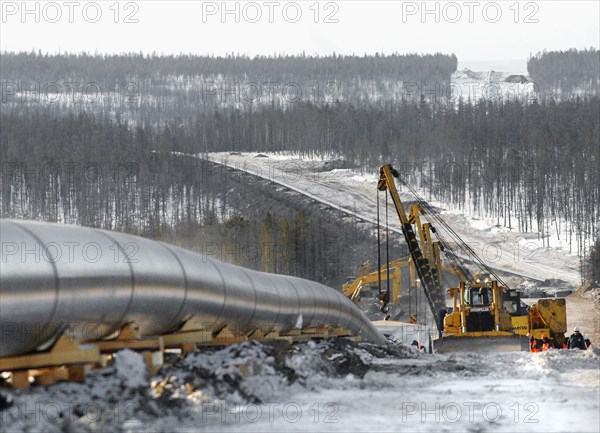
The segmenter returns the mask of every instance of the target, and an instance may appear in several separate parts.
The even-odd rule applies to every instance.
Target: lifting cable
[[[377,262],[378,270],[378,289],[379,299],[381,299],[381,262],[380,227],[380,205],[379,190],[377,193],[377,248],[378,264]]]
[[[473,281],[473,276],[469,269],[466,267],[460,258],[453,250],[449,245],[449,242],[441,235],[440,231],[436,231],[437,237],[443,247],[444,256],[447,260],[451,262],[452,267],[460,271],[465,277],[467,281]]]
[[[389,234],[388,211],[388,195],[386,192],[385,197],[385,203],[386,207],[385,211],[386,235],[386,267],[387,289],[387,295],[386,304],[392,301],[391,297],[390,284],[390,273],[389,266],[390,268],[389,247]]]
[[[412,281],[410,269],[408,269],[408,276],[409,280],[408,289],[408,314],[409,320],[412,313],[412,303],[411,295],[413,287],[413,281]],[[410,260],[409,262],[408,261],[410,267]]]
[[[416,288],[415,299],[415,313],[417,320],[417,324],[420,317],[421,318],[420,306],[420,302],[422,302],[422,298],[425,287],[423,281],[423,280],[420,275],[420,273],[418,273],[419,277],[420,287]]]
[[[438,214],[436,210],[423,199],[418,194],[411,186],[403,182],[416,198],[419,203],[435,221],[445,229],[455,241],[460,250],[464,252],[466,256],[470,257],[475,264],[479,263],[478,267],[482,270],[488,270],[489,268],[485,265],[468,245]],[[446,250],[446,257],[452,257],[451,259],[468,278],[471,274],[464,266],[458,262],[458,258],[450,245],[439,232],[436,232],[438,238]],[[493,274],[491,270],[488,271]],[[498,277],[497,280],[501,281]]]
[[[496,273],[483,262],[466,242],[442,219],[429,203],[428,203],[419,195],[415,189],[411,187],[408,183],[401,178],[398,180],[414,195],[418,202],[436,222],[446,229],[446,230],[455,241],[460,249],[465,252],[467,256],[471,258],[474,263],[479,264],[478,267],[491,275],[500,283],[504,286],[508,287]],[[449,244],[445,241],[441,244],[446,248],[456,257]],[[464,266],[460,265],[459,269],[464,272]],[[470,272],[466,271],[465,276],[469,276]],[[438,232],[437,234],[438,239],[442,240]]]

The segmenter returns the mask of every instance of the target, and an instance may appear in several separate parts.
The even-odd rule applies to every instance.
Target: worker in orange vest
[[[553,345],[551,341],[547,336],[546,334],[542,334],[541,338],[542,340],[542,351],[546,351],[550,349]]]
[[[540,348],[541,348],[538,340],[533,337],[534,336],[529,333],[527,335],[530,339],[530,348],[531,352],[540,352]]]

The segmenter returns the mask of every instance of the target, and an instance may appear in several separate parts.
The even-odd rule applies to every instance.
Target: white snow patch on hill
[[[461,210],[434,200],[429,200],[430,204],[440,209],[441,215],[444,219],[472,248],[479,257],[491,268],[517,274],[524,277],[540,281],[550,279],[563,280],[567,286],[575,287],[581,283],[579,273],[579,260],[576,254],[570,254],[563,243],[550,234],[550,239],[543,242],[535,232],[523,233],[513,228],[499,226],[494,218],[483,218],[469,213],[469,209]],[[244,153],[232,155],[226,152],[197,156],[202,158],[253,174],[287,187],[356,217],[372,222],[376,222],[377,173],[370,175],[349,169],[336,169],[323,172],[315,167],[321,167],[321,160],[294,157],[285,159],[279,153],[276,158],[266,152],[267,158],[255,158],[256,153]],[[414,201],[414,196],[400,187],[401,200]],[[398,221],[389,225],[401,236]],[[390,215],[396,215],[391,203],[388,210]],[[549,243],[550,247],[543,246]]]
[[[469,100],[475,102],[484,99],[497,99],[501,98],[507,100],[518,99],[526,101],[533,100],[536,96],[535,85],[527,75],[523,72],[512,73],[506,72],[500,72],[491,70],[486,72],[477,72],[465,68],[452,74],[451,83],[451,93],[453,100],[458,101],[460,97],[465,101]]]

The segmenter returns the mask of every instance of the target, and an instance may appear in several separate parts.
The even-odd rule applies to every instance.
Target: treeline
[[[431,54],[377,54],[373,56],[341,55],[322,56],[296,55],[257,56],[253,57],[237,54],[224,57],[219,56],[138,54],[134,53],[111,55],[92,55],[85,53],[45,54],[33,52],[2,52],[2,73],[5,80],[57,81],[72,80],[87,81],[124,81],[135,78],[149,78],[164,83],[167,77],[189,77],[218,75],[254,78],[274,78],[303,81],[307,79],[337,79],[344,80],[351,77],[376,78],[403,81],[449,81],[451,73],[456,70],[458,61],[455,55]]]
[[[530,58],[527,65],[528,72],[538,87],[538,91],[543,94],[600,94],[600,50],[590,48],[582,50],[572,49],[565,51],[559,51],[541,52]]]
[[[584,278],[588,279],[592,282],[592,287],[600,287],[600,238],[598,238],[593,245],[590,250],[588,254],[587,259],[583,264],[583,274]]]

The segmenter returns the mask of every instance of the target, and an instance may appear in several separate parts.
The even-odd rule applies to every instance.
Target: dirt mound
[[[582,294],[581,295],[582,297],[587,298],[593,300],[596,304],[600,305],[600,287],[593,287],[595,288],[590,288]]]
[[[138,430],[145,431],[148,426],[174,426],[185,428],[207,423],[207,416],[217,410],[233,411],[240,407],[249,410],[257,405],[267,405],[286,400],[293,390],[323,389],[330,386],[341,388],[350,377],[349,383],[360,382],[380,359],[418,358],[422,355],[404,346],[380,346],[343,339],[332,339],[294,344],[284,341],[265,343],[251,341],[220,348],[207,348],[165,365],[157,376],[151,378],[140,354],[127,350],[116,353],[114,364],[109,368],[89,374],[86,383],[61,383],[47,388],[38,387],[22,390],[0,389],[0,414],[2,421],[1,431],[20,432],[39,431],[50,432],[73,431],[81,432]],[[221,422],[221,418],[217,416],[212,421]]]
[[[574,294],[578,296],[580,296],[582,295],[592,287],[591,281],[590,280],[586,280],[575,292]]]
[[[551,279],[547,279],[540,283],[538,287],[564,287],[568,285],[565,281],[559,279],[553,278]]]
[[[454,74],[455,78],[478,80],[481,79],[481,73],[475,72],[467,68],[464,69],[460,71],[458,71]]]
[[[311,161],[310,170],[317,172],[324,172],[334,170],[349,169],[357,167],[354,163],[341,159],[333,159],[335,160],[319,161]]]
[[[414,357],[416,353],[402,346],[383,347],[365,343],[358,343],[343,339],[334,339],[315,342],[311,341],[295,344],[284,342],[261,343],[252,341],[219,349],[209,349],[192,354],[170,367],[163,368],[158,381],[171,385],[161,387],[157,392],[168,395],[172,398],[181,398],[183,390],[189,395],[200,390],[203,395],[232,402],[261,403],[283,397],[288,386],[297,383],[305,385],[315,379],[340,378],[350,375],[361,378],[366,374],[375,358],[393,357],[398,358]]]

